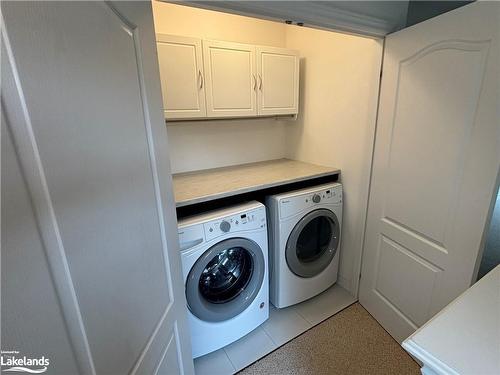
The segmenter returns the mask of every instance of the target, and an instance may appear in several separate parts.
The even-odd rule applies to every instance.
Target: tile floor
[[[355,302],[355,298],[337,284],[326,291],[312,299],[291,307],[283,309],[276,309],[271,306],[270,317],[264,324],[241,339],[219,350],[194,360],[196,375],[228,375],[236,373],[309,329]]]

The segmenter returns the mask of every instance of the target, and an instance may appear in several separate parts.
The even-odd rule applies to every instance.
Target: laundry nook
[[[500,374],[498,317],[500,313],[500,123],[498,117],[500,78],[500,3],[492,1],[77,1],[37,2],[1,1],[1,294],[1,371],[63,375],[210,375],[409,374],[439,375]]]

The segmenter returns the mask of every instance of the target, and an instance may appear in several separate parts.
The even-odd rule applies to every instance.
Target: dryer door
[[[306,278],[312,277],[322,272],[330,263],[333,259],[338,249],[340,236],[340,225],[337,217],[332,211],[325,209],[318,209],[307,214],[295,225],[288,239],[285,252],[287,264],[291,271],[298,276]]]
[[[261,288],[265,272],[265,260],[261,248],[252,240],[241,238],[230,238],[216,244],[207,250],[196,262],[191,269],[186,282],[186,296],[189,309],[198,318],[205,321],[215,322],[227,320],[243,312],[254,300]]]

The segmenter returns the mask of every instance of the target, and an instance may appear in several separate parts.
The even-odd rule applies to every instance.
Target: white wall
[[[358,274],[361,256],[366,211],[376,115],[379,77],[382,53],[382,41],[294,26],[288,26],[286,47],[299,50],[301,55],[300,113],[297,123],[287,125],[286,134],[287,157],[317,164],[337,167],[341,169],[341,179],[344,186],[343,232],[339,283],[354,293],[357,293],[358,278],[352,276]]]
[[[285,157],[285,128],[284,121],[278,121],[272,118],[262,119],[217,120],[203,121],[186,121],[169,124],[168,129],[172,172],[175,173],[281,158]],[[236,42],[284,47],[286,42],[286,25],[278,23],[166,3],[153,1],[153,11],[156,33],[180,35],[209,39],[232,41]]]
[[[286,42],[286,25],[280,23],[207,10],[157,1],[153,0],[153,13],[156,33],[163,33],[210,39],[230,41],[252,44],[257,44],[284,47]]]
[[[271,119],[243,119],[239,120],[229,120],[193,122],[180,122],[169,125],[167,129],[169,138],[171,165],[174,173],[240,164],[256,161],[277,159],[285,157],[285,129],[282,121]]]

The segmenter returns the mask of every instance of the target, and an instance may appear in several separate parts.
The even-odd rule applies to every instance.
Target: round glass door
[[[317,261],[328,249],[332,238],[332,227],[334,226],[331,219],[324,216],[319,216],[310,220],[301,231],[297,239],[296,248],[297,257],[301,262],[306,263]]]
[[[230,319],[245,310],[253,301],[261,288],[265,271],[265,263],[262,251],[256,243],[248,239],[238,238],[232,238],[220,242],[208,249],[195,263],[191,269],[186,282],[186,297],[190,311],[197,317],[202,320],[215,322]]]
[[[250,280],[253,272],[253,261],[250,253],[245,249],[241,247],[231,247],[220,252],[211,260],[203,270],[199,280],[199,287],[201,295],[208,301],[212,303],[226,303],[237,297],[245,288]]]
[[[286,259],[290,270],[298,276],[303,277],[312,277],[323,271],[332,261],[337,251],[340,235],[340,228],[338,220],[336,216],[332,211],[324,209],[320,209],[311,212],[304,216],[296,225],[292,231],[288,239],[286,249]]]

